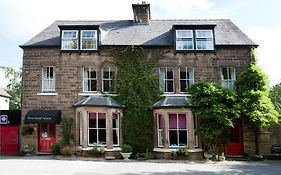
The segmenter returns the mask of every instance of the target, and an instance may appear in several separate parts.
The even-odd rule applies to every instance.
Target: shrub
[[[21,127],[21,131],[23,136],[26,135],[32,135],[32,134],[34,130],[34,128],[29,125],[22,125]]]
[[[60,147],[61,147],[58,143],[54,143],[53,145],[52,143],[51,149],[53,154],[56,155],[60,154]]]
[[[177,152],[176,151],[177,155],[188,156],[188,152],[189,154],[188,150],[188,146],[184,145],[186,146],[179,148]]]
[[[64,118],[62,121],[62,142],[61,140],[62,145],[69,145],[73,142],[74,136],[72,132],[72,128],[74,127],[74,119],[72,118]]]
[[[131,145],[126,144],[122,144],[121,147],[121,152],[125,153],[129,153],[133,151],[131,150],[133,150]]]
[[[74,154],[76,150],[76,148],[75,147],[66,145],[65,147],[64,145],[64,147],[60,149],[60,153],[65,156],[69,156],[74,155]]]
[[[103,155],[105,153],[105,149],[104,146],[99,146],[101,147],[95,146],[90,150],[88,152],[90,155],[99,156]]]

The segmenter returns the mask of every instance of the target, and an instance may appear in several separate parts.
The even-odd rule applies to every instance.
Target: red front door
[[[225,145],[225,150],[224,148],[225,154],[225,155],[230,156],[238,156],[243,155],[243,143],[242,126],[242,121],[243,120],[239,119],[235,122],[234,128],[230,129],[228,135],[229,139],[230,139],[228,144]]]
[[[56,142],[56,128],[55,124],[38,124],[39,143],[38,148],[39,152],[51,152],[51,148],[52,144]]]
[[[5,126],[1,125],[0,128],[0,155],[5,154],[17,154],[19,149],[19,126],[11,126],[9,125]]]

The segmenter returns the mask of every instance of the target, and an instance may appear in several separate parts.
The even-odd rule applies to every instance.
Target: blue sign
[[[8,116],[6,115],[1,115],[0,118],[0,124],[8,124]]]

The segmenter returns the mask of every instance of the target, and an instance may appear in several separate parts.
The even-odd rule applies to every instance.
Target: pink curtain
[[[186,114],[178,114],[179,129],[186,129],[187,128],[186,125]]]
[[[172,129],[176,129],[177,127],[177,114],[169,114],[169,128]]]
[[[164,126],[162,114],[158,114],[158,123],[159,129],[163,129]]]
[[[98,117],[99,121],[101,119],[106,119],[106,113],[98,113]]]
[[[89,113],[89,118],[90,120],[95,119],[96,119],[96,113]]]

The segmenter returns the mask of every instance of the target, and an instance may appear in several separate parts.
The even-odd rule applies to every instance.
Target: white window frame
[[[156,116],[156,118],[157,122],[156,120],[157,124],[157,141],[158,147],[163,147],[163,139],[164,141],[163,136],[163,129],[160,128],[159,123],[160,121],[159,120],[161,116],[163,121],[163,115],[162,114],[158,114],[157,112]],[[162,142],[161,140],[162,138]]]
[[[113,121],[112,122],[112,129],[113,131],[116,130],[117,134],[117,144],[114,144],[114,140],[113,142],[113,146],[119,146],[120,144],[120,113],[115,113],[117,116],[117,120],[116,124],[117,122],[117,127],[115,128],[113,126]],[[113,115],[112,113],[112,115],[113,118]],[[115,132],[111,132],[113,133]],[[114,120],[112,119],[114,118],[111,119]]]
[[[55,86],[56,88],[55,79],[56,79],[55,76],[55,67],[53,66],[44,66],[42,69],[42,92],[55,92]],[[52,69],[53,78],[50,77],[51,69],[49,68],[53,68]],[[47,74],[46,72],[47,76],[46,78],[45,76],[45,70],[49,72]],[[47,86],[47,88],[43,88],[45,87],[45,83],[49,84]],[[52,85],[53,83],[53,87],[51,87]],[[48,76],[49,74],[49,78]]]
[[[214,37],[213,30],[195,30],[196,36],[196,40],[195,38],[196,44],[196,50],[214,50]],[[199,40],[201,39],[205,39],[206,45],[206,49],[201,49],[203,48],[199,49],[198,46],[198,38]],[[211,33],[211,37],[206,36],[204,37],[198,36],[198,32],[202,32],[203,31],[210,31]],[[207,44],[209,42],[213,44],[211,44],[212,48],[207,48],[208,44]]]
[[[179,89],[180,93],[188,93],[188,91],[181,91],[181,81],[185,81],[187,86],[189,83],[189,85],[188,89],[193,83],[194,85],[195,80],[194,75],[194,68],[182,67],[180,67],[179,72]],[[185,69],[186,78],[185,79],[181,79],[181,70],[184,69]],[[187,79],[187,72],[189,72],[189,76]],[[186,87],[185,90],[187,87],[186,85]]]
[[[82,145],[83,143],[83,119],[82,112],[80,112],[78,113],[79,119],[79,144]]]
[[[99,128],[98,118],[98,114],[102,112],[88,112],[87,115],[88,115],[87,119],[89,120],[87,120],[88,126],[88,145],[91,146],[106,146],[106,140],[104,144],[100,144],[99,139],[99,130],[103,129],[102,130],[106,129],[105,130],[106,133],[107,131],[107,119],[106,121],[107,115],[106,117],[107,113],[103,113],[105,114],[106,127],[104,128]],[[95,113],[96,115],[96,127],[94,128],[90,128],[89,125],[89,121],[90,113]],[[95,144],[90,143],[90,129],[92,129],[96,130],[96,134],[97,132],[96,137],[97,142],[96,144],[94,143]]]
[[[159,83],[160,87],[159,87],[161,91],[163,90],[163,93],[168,94],[170,93],[171,94],[175,92],[175,86],[174,75],[174,71],[173,67],[160,67],[159,70]],[[168,83],[166,82],[171,81],[173,82],[173,91],[171,92],[166,91],[168,90]],[[167,76],[168,69],[171,69],[172,71],[173,77],[172,79],[168,79]],[[161,69],[165,69],[165,76],[163,77],[161,77]],[[164,88],[165,89],[161,89],[161,83],[162,85],[161,81],[164,81]]]
[[[98,42],[97,35],[97,30],[81,30],[80,33],[80,49],[82,50],[97,50],[98,46],[97,40]],[[85,48],[83,49],[83,40],[92,40],[93,42],[93,48]],[[83,37],[83,32],[94,32],[94,36],[90,38],[86,37]]]
[[[194,139],[195,137],[194,147],[197,148],[199,147],[199,137],[196,133],[196,131],[198,127],[198,119],[194,114],[193,118],[194,122]]]
[[[97,77],[97,69],[94,67],[83,67],[83,71],[82,76],[83,76],[82,78],[82,82],[83,92],[90,93],[88,92],[92,92],[96,93],[98,88],[97,79],[98,75]],[[90,89],[87,88],[89,87],[85,87],[85,83],[83,82],[87,81],[87,86],[89,82],[89,81],[93,81],[91,80],[96,81],[96,90],[91,91],[91,86],[90,84]],[[95,78],[87,77],[86,77],[85,73],[85,69],[89,69],[87,70],[90,71],[94,70],[96,72],[96,76]]]
[[[61,49],[64,50],[78,50],[79,47],[78,38],[79,33],[78,30],[62,30],[61,45]],[[64,44],[62,43],[66,42],[70,42],[68,41],[76,41],[77,45],[76,43],[77,47],[75,48],[64,48]],[[76,36],[72,38],[64,38],[65,33],[63,32],[76,32]]]
[[[223,87],[230,89],[234,89],[234,84],[236,80],[236,71],[235,67],[222,67],[220,73],[221,71],[221,82]],[[227,79],[224,79],[223,73],[223,69],[227,69]],[[233,73],[233,76],[229,74],[229,72]]]
[[[194,39],[193,30],[176,30],[176,50],[194,50]],[[192,41],[192,48],[188,49],[190,48],[183,49],[185,48],[178,48],[178,41],[186,41],[186,42],[191,39]],[[185,32],[183,31],[189,32],[191,33],[191,37],[180,37],[178,34],[178,32]]]
[[[117,72],[117,68],[115,67],[110,66],[106,66],[102,68],[102,92],[108,93],[114,93],[114,91],[111,92],[110,89],[111,88],[113,88],[110,86],[114,86],[113,84],[116,79]],[[109,81],[109,91],[105,91],[104,88],[104,81]],[[108,68],[109,72],[109,78],[104,78],[104,72],[105,68]],[[115,77],[111,78],[111,72],[114,72]]]
[[[179,126],[179,114],[184,114],[186,118],[186,122],[187,122],[187,115],[186,113],[168,113],[168,121],[170,121],[170,119],[169,118],[171,114],[174,114],[172,115],[176,114],[177,116],[177,128],[175,129],[170,129],[170,122],[168,122],[168,128],[169,138],[168,136],[169,143],[169,147],[172,148],[184,147],[184,146],[188,145],[188,123],[186,123],[186,128],[187,129],[180,129]],[[186,131],[187,135],[187,139],[186,137],[187,143],[184,145],[179,145],[179,131]],[[177,131],[177,141],[178,141],[177,145],[173,145],[173,147],[170,142],[170,131]]]

